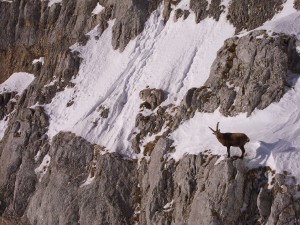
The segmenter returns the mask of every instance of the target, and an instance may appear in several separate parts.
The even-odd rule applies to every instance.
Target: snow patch
[[[19,72],[13,74],[5,81],[1,84],[0,85],[0,93],[9,92],[17,92],[20,94],[25,90],[34,79],[34,75],[29,73],[23,72]]]
[[[174,199],[173,201],[172,199],[172,201],[166,204],[163,208],[163,209],[165,212],[169,212],[169,211],[173,210]]]
[[[102,5],[100,5],[99,1],[96,6],[92,12],[93,15],[96,15],[100,13],[104,8]]]
[[[268,35],[272,36],[274,32],[277,33],[283,33],[291,35],[295,35],[297,39],[300,39],[300,12],[296,10],[293,6],[294,6],[294,0],[287,0],[283,5],[283,9],[278,13],[274,15],[274,16],[271,20],[267,21],[261,26],[253,30],[266,30]],[[252,31],[241,31],[239,35],[236,36],[242,36],[247,35],[247,34]],[[258,39],[262,36],[259,36]]]
[[[48,5],[48,7],[50,7],[54,4],[62,4],[62,0],[49,0]]]
[[[95,177],[94,175],[92,178],[90,174],[87,179],[84,183],[79,186],[82,187],[86,186],[90,184],[94,181]]]
[[[43,159],[42,164],[41,162],[40,166],[35,169],[35,172],[39,180],[39,183],[42,179],[42,178],[46,173],[48,169],[50,162],[51,158],[47,153]]]
[[[2,139],[5,133],[6,128],[7,130],[8,125],[8,121],[2,120],[0,120],[0,141]]]
[[[33,64],[40,62],[41,62],[43,66],[44,62],[44,57],[39,57],[41,58],[35,59],[33,60],[32,63]]]

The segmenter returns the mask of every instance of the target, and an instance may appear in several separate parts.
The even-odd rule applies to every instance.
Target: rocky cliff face
[[[0,143],[0,221],[5,224],[179,224],[300,224],[299,187],[291,174],[277,174],[271,184],[268,178],[275,174],[268,168],[248,169],[241,159],[230,158],[217,163],[219,157],[210,154],[188,155],[176,162],[168,156],[173,151],[172,142],[166,135],[176,128],[182,121],[193,117],[196,111],[213,112],[219,107],[224,116],[234,116],[241,112],[251,113],[255,108],[264,109],[271,103],[279,100],[290,85],[289,72],[299,73],[300,67],[295,37],[281,34],[269,34],[264,31],[256,31],[242,37],[228,39],[218,53],[209,77],[203,87],[191,89],[186,94],[180,106],[158,106],[164,101],[164,91],[155,89],[144,89],[139,96],[144,102],[141,107],[157,111],[150,115],[136,114],[136,125],[138,131],[133,141],[133,151],[143,156],[140,160],[127,159],[116,153],[111,153],[103,146],[94,145],[70,132],[61,132],[50,141],[46,133],[49,125],[48,116],[42,106],[35,106],[49,103],[56,93],[72,85],[71,79],[77,74],[81,61],[78,53],[70,51],[69,47],[77,42],[84,46],[89,37],[84,35],[98,24],[99,39],[108,26],[108,22],[114,20],[111,43],[114,49],[124,50],[129,41],[141,33],[150,14],[162,4],[164,21],[168,21],[171,11],[180,1],[138,1],[91,0],[63,1],[48,8],[48,1],[32,0],[17,0],[12,2],[0,0],[0,27],[4,32],[0,32],[0,82],[4,81],[15,71],[25,71],[34,73],[35,79],[21,97],[12,92],[0,94],[0,120],[8,120],[8,126]],[[281,10],[282,1],[233,1],[229,7],[228,19],[233,23],[237,31],[256,28]],[[218,20],[225,8],[221,1],[190,0],[190,8],[195,14],[197,23],[208,17]],[[166,124],[168,130],[149,145],[141,154],[141,139],[149,134],[158,134]],[[189,16],[190,10],[176,9],[176,18]],[[105,9],[93,16],[92,11],[99,2]],[[40,63],[32,64],[33,59],[45,57],[44,66]],[[295,9],[300,4],[295,0]]]
[[[226,116],[234,116],[242,112],[246,112],[248,116],[252,113],[255,108],[264,109],[273,102],[278,102],[288,88],[293,86],[290,77],[291,73],[300,73],[300,59],[296,50],[296,38],[280,34],[274,34],[274,36],[270,36],[264,31],[254,31],[247,35],[240,38],[233,38],[226,40],[223,47],[219,50],[218,55],[211,68],[211,72],[209,78],[202,87],[189,90],[184,98],[182,102],[182,111],[185,117],[192,115],[197,111],[204,112],[213,112],[219,107],[222,114]]]
[[[145,159],[139,162],[124,159],[117,154],[105,153],[100,147],[97,152],[95,146],[70,133],[60,133],[55,138],[49,150],[49,164],[45,166],[46,173],[41,181],[36,185],[28,203],[28,196],[15,191],[15,211],[18,216],[24,215],[21,220],[26,224],[132,224],[136,223],[143,224],[254,224],[258,221],[269,224],[297,224],[299,220],[298,216],[300,212],[297,186],[290,175],[275,175],[273,186],[269,186],[267,176],[273,172],[266,168],[260,168],[253,170],[248,170],[241,159],[227,159],[216,164],[218,157],[204,154],[186,156],[178,162],[168,160],[167,155],[170,151],[170,140],[161,137],[152,153],[150,163]],[[5,210],[4,215],[9,220],[16,218]],[[25,214],[17,208],[28,204]],[[24,189],[31,182],[28,181],[19,185]]]

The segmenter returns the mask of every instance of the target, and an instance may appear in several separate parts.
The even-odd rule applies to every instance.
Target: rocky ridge
[[[254,109],[264,109],[273,102],[277,102],[281,99],[287,88],[293,87],[292,78],[294,73],[299,74],[300,70],[300,58],[296,50],[297,45],[297,41],[294,37],[280,34],[275,34],[271,37],[263,30],[259,31],[254,31],[247,35],[240,38],[234,37],[225,41],[224,46],[217,52],[217,57],[212,66],[209,78],[202,87],[190,89],[182,101],[181,106],[183,117],[191,117],[196,111],[203,112],[214,112],[219,106],[221,113],[225,116],[234,116],[240,113],[246,112],[248,116],[252,113]]]
[[[51,158],[44,177],[36,186],[36,190],[31,196],[29,204],[25,213],[20,221],[30,224],[72,224],[77,223],[108,224],[254,224],[258,222],[265,224],[299,224],[299,188],[291,175],[278,174],[273,177],[272,185],[268,183],[268,176],[273,176],[273,172],[267,168],[260,168],[253,170],[246,169],[243,160],[232,158],[224,160],[216,164],[218,157],[209,154],[187,155],[178,162],[168,158],[168,153],[172,152],[171,141],[165,138],[160,138],[156,145],[149,162],[145,159],[139,162],[125,159],[116,154],[105,153],[101,147],[96,154],[94,177],[88,181],[95,147],[81,138],[69,133],[60,133],[54,139],[48,153]],[[27,196],[19,195],[19,204],[26,200]],[[9,219],[10,214],[3,213]],[[100,194],[95,196],[95,192]]]

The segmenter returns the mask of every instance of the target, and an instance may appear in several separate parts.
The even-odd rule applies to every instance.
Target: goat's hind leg
[[[242,155],[240,157],[242,160],[244,157],[244,155],[245,151],[244,146],[240,146],[241,152],[242,150]]]

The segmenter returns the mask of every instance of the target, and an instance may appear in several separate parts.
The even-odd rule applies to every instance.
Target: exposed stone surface
[[[23,224],[72,224],[76,223],[85,224],[132,224],[136,221],[140,224],[254,224],[259,220],[267,224],[295,224],[299,221],[299,192],[295,182],[290,181],[291,177],[278,174],[273,188],[269,191],[264,189],[267,183],[266,173],[267,169],[248,170],[241,159],[229,158],[216,164],[218,157],[204,154],[184,156],[178,163],[167,157],[172,150],[171,141],[165,138],[160,138],[151,154],[151,161],[144,159],[140,162],[125,159],[116,153],[110,154],[103,154],[102,148],[89,143],[82,138],[70,133],[61,132],[53,138],[52,144],[41,152],[50,156],[50,163],[39,183],[33,169],[39,165],[33,161],[20,166],[15,184],[17,188],[13,196],[14,208],[4,206],[6,221],[11,211],[15,213],[14,220],[22,215]],[[1,195],[1,204],[5,202],[6,198]],[[21,195],[20,190],[30,195]],[[26,165],[26,170],[21,168]]]
[[[261,215],[262,221],[264,223],[269,216],[271,211],[272,199],[272,195],[271,191],[267,189],[261,188],[261,189],[258,196],[257,203],[260,215]]]
[[[189,16],[190,12],[188,10],[176,9],[174,15],[174,22],[177,22],[178,19],[182,17],[183,17],[183,21],[184,20]]]
[[[282,5],[286,0],[271,0],[267,1],[253,0],[247,0],[243,1],[237,0],[232,0],[230,4],[228,14],[228,18],[233,24],[236,28],[236,32],[239,32],[244,29],[249,30],[253,29],[260,26],[265,22],[273,17],[277,13],[282,10]]]
[[[161,138],[157,143],[151,155],[151,159],[148,164],[146,160],[141,161],[139,172],[140,199],[138,208],[141,212],[136,219],[142,224],[250,224],[254,224],[271,214],[270,218],[274,223],[270,222],[270,224],[274,224],[281,219],[275,216],[280,214],[283,220],[287,221],[287,218],[295,224],[297,224],[297,216],[298,210],[293,213],[285,213],[286,209],[281,204],[283,197],[276,197],[273,201],[275,190],[263,191],[269,193],[263,198],[261,188],[266,186],[268,168],[261,168],[253,170],[248,170],[245,166],[243,160],[231,158],[222,161],[216,165],[217,157],[209,155],[189,155],[182,158],[179,162],[175,163],[172,159],[168,161],[167,156],[170,151],[171,142],[166,139]],[[288,192],[293,192],[293,201],[286,200],[294,207],[289,207],[294,210],[299,200],[295,194],[296,185],[293,183],[287,188]],[[272,213],[277,214],[273,216],[276,220],[272,220]],[[285,180],[284,183],[292,183]],[[263,205],[268,208],[262,209]]]
[[[152,89],[148,88],[141,91],[140,90],[139,97],[144,101],[144,105],[146,108],[150,107],[149,109],[153,110],[163,102],[164,98],[164,94],[163,90],[157,89]]]
[[[143,161],[141,168],[140,184],[141,190],[141,200],[140,204],[141,212],[139,220],[141,224],[170,224],[172,218],[170,213],[163,207],[168,203],[172,201],[173,194],[174,190],[174,183],[172,173],[174,169],[175,163],[174,161],[165,161],[164,156],[167,152],[169,148],[171,143],[167,140],[162,138],[158,142],[155,147],[151,156],[151,160],[148,166],[146,160]]]
[[[170,131],[174,124],[174,115],[173,115],[177,108],[172,104],[165,106],[159,106],[156,111],[155,111],[150,114],[147,113],[147,108],[145,114],[145,109],[141,109],[141,111],[136,117],[135,127],[140,131],[133,137],[132,142],[132,148],[135,153],[140,153],[140,148],[142,143],[145,144],[144,155],[146,155],[153,150],[155,144],[157,140],[149,143],[143,143],[143,139],[148,135],[151,136],[158,133],[162,131],[163,128],[167,128],[163,134],[163,135],[167,135]],[[145,106],[144,102],[142,105]],[[149,103],[149,108],[151,106]]]
[[[105,23],[105,19],[116,19],[116,20],[113,26],[113,31],[112,44],[114,49],[120,49],[122,52],[126,46],[129,42],[132,39],[142,32],[144,25],[146,21],[149,17],[151,12],[153,12],[158,6],[161,0],[147,1],[133,1],[127,0],[123,1],[111,0],[100,0],[100,4],[107,8],[112,8],[111,12],[106,12],[107,16],[102,16],[100,32],[102,32],[107,26],[107,20]]]
[[[270,215],[266,222],[267,225],[275,224],[282,225],[287,224],[291,224],[291,225],[300,223],[300,207],[299,188],[297,187],[295,177],[285,174],[276,174],[274,187],[272,189],[273,194],[272,199],[273,199],[272,204],[270,211]]]
[[[82,138],[78,137],[70,133],[59,133],[53,140],[49,153],[51,160],[47,173],[36,187],[36,191],[32,197],[28,207],[27,216],[31,224],[114,224],[129,224],[134,212],[134,200],[132,197],[135,191],[137,177],[136,174],[136,163],[123,159],[118,154],[112,154],[98,155],[96,162],[94,175],[92,183],[85,183],[90,171],[90,166],[93,156],[93,146]]]
[[[298,10],[300,10],[300,0],[294,0],[294,8]]]
[[[47,71],[40,71],[44,82],[52,78],[55,74],[53,75],[57,62],[62,59],[58,57],[64,54],[72,44],[81,39],[86,32],[96,25],[96,19],[91,17],[91,12],[96,5],[97,0],[85,1],[80,0],[76,1],[63,1],[62,4],[55,4],[50,7],[47,6],[47,1],[41,1],[35,0],[31,1],[17,0],[11,3],[7,2],[0,2],[0,13],[1,17],[0,28],[7,32],[1,32],[0,37],[0,48],[2,53],[0,59],[0,82],[4,81],[8,76],[17,71],[21,71],[34,72],[34,66],[31,61],[44,55],[45,59],[45,63],[44,67],[47,67]]]
[[[0,120],[6,119],[4,118],[13,111],[15,107],[17,99],[20,97],[16,96],[17,93],[15,92],[5,92],[7,93],[0,94]]]
[[[294,37],[283,35],[275,35],[271,37],[264,33],[266,31],[254,31],[248,35],[238,38],[231,38],[225,41],[224,46],[218,51],[218,55],[211,68],[210,76],[202,87],[190,89],[185,96],[181,104],[181,111],[179,115],[184,118],[190,118],[196,111],[207,112],[212,112],[220,106],[220,112],[226,116],[233,116],[245,111],[249,116],[254,109],[264,109],[272,103],[279,101],[285,92],[286,89],[294,84],[289,83],[289,71],[299,73],[300,69],[299,65],[300,60],[299,56],[296,52],[296,41]]]
[[[13,212],[18,216],[22,216],[26,208],[29,201],[29,198],[35,190],[35,186],[37,179],[34,169],[37,162],[33,158],[47,141],[46,133],[48,124],[48,119],[41,107],[37,107],[34,109],[22,109],[16,112],[12,119],[10,121],[6,132],[2,142],[0,142],[0,197],[1,207],[0,212],[7,209],[7,214]]]
[[[218,21],[221,13],[223,12],[224,6],[221,5],[221,0],[213,0],[209,2],[205,0],[191,0],[190,3],[190,7],[192,11],[196,14],[196,23],[198,23],[202,20],[208,17],[212,17],[216,20]]]

